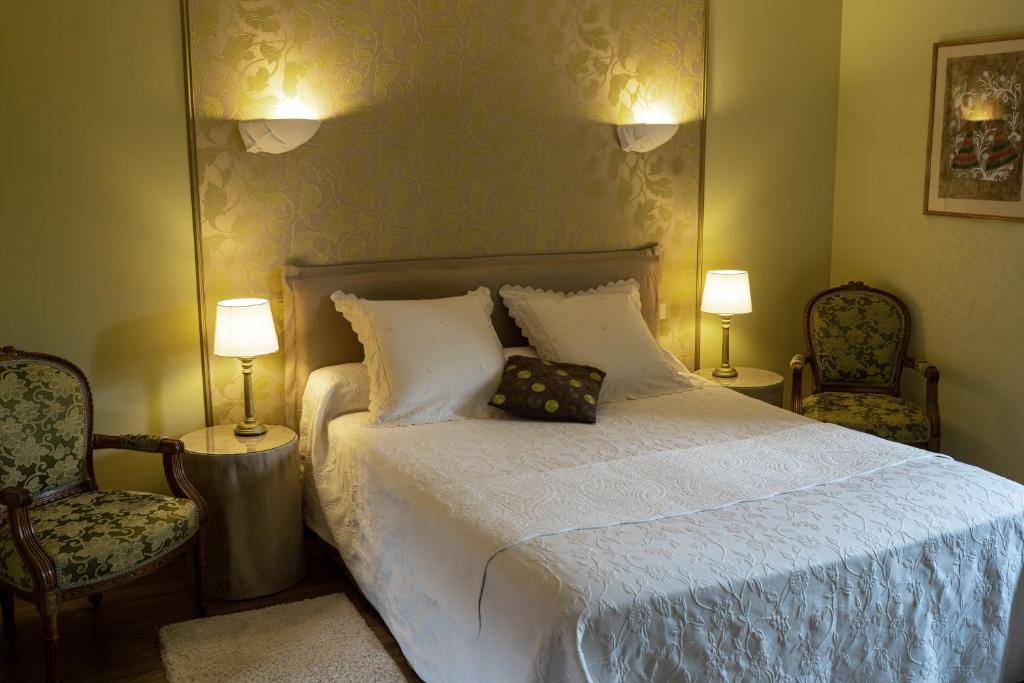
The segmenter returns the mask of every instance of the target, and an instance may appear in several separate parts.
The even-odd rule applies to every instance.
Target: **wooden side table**
[[[210,512],[207,548],[208,567],[207,578],[208,593],[213,597],[229,600],[249,599],[281,591],[297,583],[305,573],[300,469],[296,433],[284,426],[269,426],[266,435],[254,437],[236,437],[233,424],[198,429],[182,437],[185,447],[183,465],[189,479],[203,496]]]
[[[783,377],[777,373],[768,370],[753,368],[737,367],[738,376],[734,378],[719,378],[712,375],[713,369],[709,368],[700,370],[695,373],[703,378],[721,386],[729,388],[750,397],[758,399],[781,408],[783,404]]]

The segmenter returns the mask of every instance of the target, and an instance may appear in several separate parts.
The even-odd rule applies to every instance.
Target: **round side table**
[[[720,386],[728,388],[750,397],[758,399],[781,408],[783,404],[783,390],[784,380],[782,376],[772,371],[757,368],[737,367],[738,376],[734,378],[720,378],[713,376],[711,368],[699,370],[696,374]]]
[[[268,426],[267,434],[256,437],[237,437],[231,424],[195,430],[182,437],[185,448],[183,463],[188,478],[205,499],[210,513],[207,543],[207,584],[210,597],[228,600],[248,599],[281,591],[297,583],[305,573],[300,469],[296,433],[284,426]]]

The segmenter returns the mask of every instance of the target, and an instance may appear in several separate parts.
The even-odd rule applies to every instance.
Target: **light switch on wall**
[[[667,308],[665,303],[659,303],[658,308],[658,320],[667,320]]]

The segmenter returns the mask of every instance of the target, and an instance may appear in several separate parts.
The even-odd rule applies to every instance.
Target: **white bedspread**
[[[434,550],[421,567],[429,585],[443,588],[434,597],[468,632],[478,627],[479,589],[483,588],[487,563],[501,551],[541,536],[676,517],[795,491],[864,474],[922,457],[934,457],[917,449],[878,440],[834,425],[815,423],[745,439],[562,467],[547,471],[452,482],[431,489],[429,495],[445,505],[445,514],[419,520],[427,536],[435,540]]]
[[[598,425],[565,425],[510,420],[477,420],[403,428],[371,428],[363,413],[332,420],[327,441],[310,435],[311,468],[327,524],[355,577],[388,623],[414,668],[428,681],[560,680],[1015,680],[1022,675],[1021,653],[1005,649],[1009,637],[1024,635],[1024,610],[1017,595],[1022,566],[1024,487],[974,468],[836,428],[822,426],[725,390],[709,387],[700,391],[602,406]]]

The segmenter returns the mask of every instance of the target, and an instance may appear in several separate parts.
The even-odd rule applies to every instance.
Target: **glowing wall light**
[[[648,103],[638,102],[633,108],[634,123],[643,124],[673,124],[677,123],[677,119],[671,111],[666,107],[658,103]]]
[[[648,152],[662,145],[672,138],[680,127],[676,124],[625,124],[617,126],[617,135],[622,150],[628,152]]]
[[[318,112],[316,108],[304,100],[297,97],[294,97],[282,100],[274,106],[273,113],[275,119],[294,119],[319,120]]]
[[[264,152],[274,154],[279,154],[293,150],[310,140],[320,127],[316,109],[311,105],[297,98],[292,98],[281,101],[275,106],[272,118],[239,121],[239,130],[247,151],[251,153]]]
[[[648,152],[668,142],[678,131],[679,126],[675,121],[675,117],[663,106],[656,104],[637,103],[633,111],[635,122],[631,124],[623,124],[616,127],[617,135],[621,148],[627,152]]]

